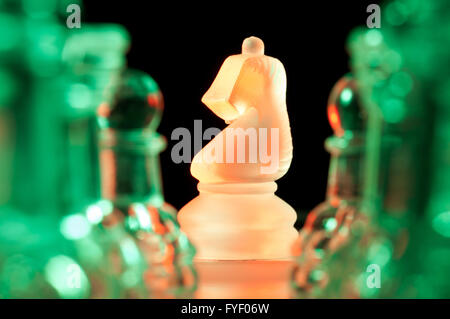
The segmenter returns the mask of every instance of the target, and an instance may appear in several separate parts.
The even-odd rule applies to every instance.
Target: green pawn
[[[356,82],[351,75],[346,75],[337,82],[333,88],[329,97],[327,110],[329,122],[334,132],[334,136],[328,138],[325,143],[325,147],[331,155],[326,200],[311,211],[308,215],[304,225],[293,248],[296,261],[292,276],[292,284],[295,296],[303,298],[314,297],[322,293],[329,281],[329,273],[321,267],[325,258],[347,243],[351,237],[349,231],[352,224],[357,217],[362,195],[362,171],[364,143],[364,113],[359,104]]]
[[[63,56],[66,68],[65,77],[65,100],[61,129],[62,151],[60,155],[64,173],[61,177],[61,188],[56,197],[59,198],[66,214],[61,220],[61,231],[65,237],[73,241],[77,249],[78,259],[87,273],[92,286],[90,298],[125,298],[150,297],[142,281],[143,275],[146,268],[146,262],[135,240],[129,233],[122,219],[118,219],[110,202],[101,198],[101,188],[98,137],[97,108],[101,103],[109,101],[117,86],[118,79],[126,64],[125,54],[129,46],[129,37],[125,29],[119,25],[103,24],[101,25],[84,25],[82,29],[71,31],[65,45]]]
[[[111,104],[102,104],[98,110],[98,117],[102,130],[100,141],[101,147],[102,185],[103,196],[112,202],[115,214],[124,219],[129,230],[133,233],[146,257],[148,266],[145,276],[145,282],[153,297],[159,298],[172,297],[188,297],[196,288],[196,275],[192,262],[195,250],[184,233],[182,233],[176,218],[176,210],[164,201],[161,184],[159,154],[166,146],[166,139],[156,132],[163,110],[163,98],[158,86],[152,78],[143,72],[128,69],[122,76],[116,93]]]

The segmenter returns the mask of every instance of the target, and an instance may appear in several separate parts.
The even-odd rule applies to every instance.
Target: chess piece
[[[293,279],[292,283],[297,297],[312,297],[327,285],[328,275],[320,266],[325,256],[331,254],[345,244],[349,239],[351,225],[357,217],[363,192],[362,176],[364,148],[364,112],[358,100],[358,92],[356,82],[351,75],[346,75],[336,83],[331,92],[327,109],[329,122],[335,134],[326,140],[325,147],[331,155],[326,200],[311,211],[308,215],[304,225],[293,247],[293,253],[296,259],[296,264],[292,274]]]
[[[64,169],[64,162],[61,147],[63,143],[62,130],[63,123],[61,114],[64,107],[65,95],[64,65],[60,54],[66,39],[63,27],[57,23],[54,10],[56,2],[43,1],[38,15],[24,13],[24,1],[10,1],[7,6],[2,6],[3,23],[1,33],[9,32],[22,41],[13,41],[9,46],[2,48],[0,56],[1,92],[1,122],[0,153],[1,157],[0,192],[0,298],[86,298],[91,295],[92,285],[80,263],[76,251],[76,243],[60,232],[60,217],[66,212],[60,198],[61,182],[60,178]],[[42,44],[52,38],[52,51]],[[86,230],[77,227],[78,232]],[[75,280],[71,280],[72,275],[76,276]],[[24,25],[16,24],[20,20]]]
[[[449,74],[450,48],[450,4],[443,0],[434,1],[433,5],[425,1],[419,3],[408,0],[403,2],[392,1],[383,8],[386,18],[382,29],[372,30],[365,28],[356,29],[349,38],[352,71],[358,83],[362,104],[368,115],[366,141],[367,145],[364,195],[365,211],[375,232],[374,237],[360,236],[359,241],[353,241],[326,265],[332,275],[335,295],[345,296],[350,283],[361,298],[450,298],[450,283],[448,276],[449,254],[445,252],[450,244],[449,228],[450,188],[450,170],[449,159],[450,149]],[[423,47],[427,50],[427,63],[423,63]],[[404,6],[410,8],[407,12],[403,11]]]
[[[290,257],[290,248],[296,237],[296,232],[293,226],[296,216],[294,209],[274,194],[277,187],[275,181],[286,173],[292,160],[292,143],[288,116],[285,99],[286,87],[286,75],[282,63],[277,59],[264,55],[264,44],[259,38],[251,37],[244,40],[242,47],[242,53],[228,57],[223,64],[210,88],[202,98],[202,102],[229,125],[212,140],[195,156],[191,165],[191,174],[199,180],[198,189],[200,194],[180,210],[178,217],[182,228],[197,248],[196,259],[228,260],[285,259]]]
[[[102,182],[103,197],[109,200],[113,206],[113,215],[125,222],[129,231],[133,234],[146,258],[148,267],[143,278],[152,296],[157,298],[174,297],[187,297],[195,289],[196,275],[191,262],[196,251],[178,225],[175,208],[164,201],[161,185],[161,177],[159,155],[166,146],[166,140],[156,132],[163,110],[163,98],[158,86],[152,78],[143,72],[128,69],[122,76],[112,103],[101,105],[98,111],[102,131],[100,140],[101,148]]]
[[[98,143],[99,131],[97,116],[97,109],[100,104],[110,102],[119,82],[120,75],[126,66],[125,55],[129,47],[129,35],[121,25],[105,24],[99,25],[85,25],[81,30],[73,30],[67,39],[63,54],[66,70],[64,88],[67,102],[64,107],[61,137],[62,145],[62,153],[59,157],[62,163],[63,171],[60,191],[55,197],[61,200],[65,213],[61,221],[61,229],[65,237],[69,238],[76,244],[79,260],[92,285],[91,298],[115,298],[148,297],[148,291],[142,282],[142,278],[147,266],[143,253],[139,249],[137,242],[130,233],[127,224],[115,214],[113,205],[102,197],[99,155],[100,151]],[[128,275],[127,280],[121,278]],[[130,252],[134,258],[129,258]]]

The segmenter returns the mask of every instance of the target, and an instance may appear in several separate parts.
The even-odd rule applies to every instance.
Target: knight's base
[[[289,276],[292,269],[292,261],[198,261],[194,263],[199,277],[198,287],[195,293],[195,298],[202,299],[285,299],[291,297]]]
[[[291,255],[291,247],[297,236],[297,232],[293,226],[296,218],[296,214],[293,208],[274,194],[277,186],[274,182],[266,183],[226,184],[198,184],[200,194],[180,210],[178,217],[181,227],[195,246],[197,251],[196,260],[278,260],[289,259]]]

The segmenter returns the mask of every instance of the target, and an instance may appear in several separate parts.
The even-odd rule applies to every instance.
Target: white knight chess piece
[[[290,247],[297,237],[297,233],[293,226],[296,216],[294,209],[288,204],[274,194],[277,187],[274,181],[282,177],[288,170],[292,160],[292,141],[286,103],[286,74],[282,63],[277,59],[264,55],[264,44],[259,38],[251,37],[244,40],[241,54],[231,56],[226,59],[211,87],[202,98],[202,102],[229,125],[212,140],[195,156],[191,166],[191,173],[199,182],[198,187],[200,194],[180,210],[178,217],[182,228],[197,248],[197,259],[232,260],[281,259],[290,258]]]

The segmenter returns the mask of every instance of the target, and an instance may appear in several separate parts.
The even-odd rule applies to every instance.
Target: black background
[[[176,2],[141,1],[135,0],[121,1],[84,0],[83,18],[85,22],[112,22],[124,25],[131,34],[132,44],[128,56],[128,66],[148,72],[159,84],[165,98],[165,112],[158,131],[168,138],[168,148],[161,156],[165,197],[167,201],[179,209],[197,194],[196,181],[189,173],[189,164],[176,164],[171,161],[170,150],[177,141],[170,141],[171,131],[178,127],[185,127],[193,131],[194,119],[203,119],[203,129],[211,126],[221,128],[227,125],[199,101],[212,82],[224,59],[230,55],[240,53],[242,40],[251,35],[259,36],[265,43],[265,54],[279,58],[284,63],[288,78],[287,101],[294,146],[294,158],[289,172],[279,181],[277,194],[298,211],[300,224],[306,212],[322,201],[325,195],[328,170],[329,155],[323,148],[324,139],[332,134],[326,115],[327,96],[335,82],[349,70],[345,43],[350,30],[359,25],[364,25],[369,14],[365,11],[368,5],[378,1],[295,1],[285,2],[273,0],[266,3],[258,1],[238,2],[226,1],[212,1],[201,3],[192,1]]]

